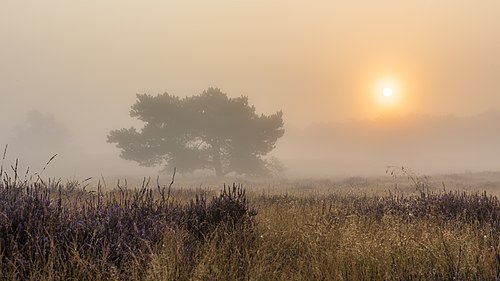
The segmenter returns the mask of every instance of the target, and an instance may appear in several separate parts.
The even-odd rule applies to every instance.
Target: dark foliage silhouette
[[[144,166],[153,166],[162,165],[169,170],[175,167],[182,173],[205,169],[212,169],[218,177],[231,173],[254,175],[263,175],[269,173],[266,160],[262,158],[275,148],[275,143],[284,133],[282,111],[269,115],[258,115],[254,106],[248,105],[248,97],[231,98],[216,88],[209,88],[201,94],[184,98],[180,98],[167,93],[155,96],[145,94],[137,96],[138,100],[132,107],[130,115],[144,122],[144,127],[139,130],[133,128],[110,131],[107,142],[114,143],[121,149],[121,157],[128,160],[133,160]]]

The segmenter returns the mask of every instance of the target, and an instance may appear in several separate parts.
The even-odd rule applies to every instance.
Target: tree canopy
[[[217,176],[223,176],[229,173],[256,175],[263,175],[269,172],[267,162],[263,157],[275,148],[275,143],[284,133],[282,111],[269,115],[258,115],[254,106],[249,106],[247,97],[230,98],[218,88],[209,88],[201,94],[183,98],[171,95],[167,93],[155,96],[144,94],[137,95],[137,101],[131,108],[130,115],[144,122],[144,127],[139,130],[133,127],[110,131],[107,142],[114,143],[121,149],[121,158],[135,161],[144,166],[162,166],[166,169],[170,170],[176,167],[178,171],[187,173],[202,169],[212,169]]]

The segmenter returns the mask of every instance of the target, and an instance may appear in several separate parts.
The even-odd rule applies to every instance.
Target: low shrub
[[[141,270],[146,271],[151,255],[164,243],[166,229],[178,229],[187,233],[184,252],[186,256],[186,261],[194,261],[198,250],[212,233],[220,229],[227,233],[242,227],[251,228],[256,212],[249,208],[244,189],[240,186],[225,187],[220,194],[207,201],[206,195],[200,195],[187,204],[177,203],[175,199],[165,195],[165,187],[158,187],[158,194],[145,182],[141,188],[130,190],[121,185],[117,191],[103,193],[99,185],[97,193],[86,191],[84,187],[73,182],[65,185],[59,182],[21,181],[17,177],[11,178],[4,174],[0,186],[0,235],[1,277],[20,280],[31,279],[135,279]]]

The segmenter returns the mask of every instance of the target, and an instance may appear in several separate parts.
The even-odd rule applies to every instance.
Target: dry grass
[[[259,219],[262,236],[257,252],[256,262],[251,279],[258,280],[400,280],[420,279],[425,280],[448,280],[465,275],[469,279],[495,279],[498,273],[496,256],[499,250],[493,247],[494,243],[491,229],[468,224],[435,222],[424,220],[410,222],[394,217],[385,217],[381,220],[351,216],[339,217],[330,217],[321,213],[317,210],[320,206],[305,206],[277,206],[261,211]]]
[[[358,195],[321,194],[307,192],[300,195],[271,195],[253,194],[251,203],[258,211],[254,236],[238,232],[220,239],[220,233],[201,250],[198,262],[190,275],[180,275],[172,274],[175,268],[180,268],[178,256],[172,246],[158,256],[151,272],[151,280],[350,280],[495,280],[500,272],[500,254],[498,229],[493,224],[471,219],[446,219],[436,216],[427,216],[414,219],[398,215],[359,214],[347,198]]]
[[[170,207],[149,189],[141,188],[136,191],[148,195],[141,199],[132,190],[126,203],[123,192],[111,191],[101,195],[108,201],[103,206],[91,200],[94,196],[73,188],[60,188],[51,196],[40,197],[42,210],[48,214],[66,213],[65,225],[72,226],[71,216],[79,214],[74,210],[87,210],[85,220],[99,226],[110,217],[132,225],[124,229],[135,235],[134,240],[145,242],[146,248],[139,254],[125,250],[113,251],[111,237],[90,236],[89,242],[85,237],[46,237],[43,233],[60,235],[57,219],[40,220],[33,224],[33,219],[4,208],[0,216],[0,226],[3,232],[0,242],[1,278],[11,280],[58,280],[70,278],[76,280],[218,280],[496,280],[500,274],[500,204],[496,197],[481,193],[466,193],[441,190],[441,186],[422,181],[398,181],[398,186],[386,179],[351,178],[338,181],[305,181],[288,183],[266,184],[249,188],[250,194],[228,195],[223,199],[205,200],[206,196],[193,199],[197,193],[213,194],[211,190],[171,189]],[[32,246],[23,245],[11,235],[20,235],[6,223],[15,219],[31,224],[44,231],[33,232],[41,237],[27,237]],[[163,232],[148,238],[133,227],[137,225],[155,217]],[[6,200],[11,200],[11,182],[4,180],[0,195]],[[33,213],[39,203],[21,200],[17,205],[20,209],[25,204]],[[93,220],[94,211],[107,212],[98,220]],[[246,210],[241,223],[235,223],[240,210]],[[128,237],[117,236],[130,246],[135,242]],[[140,214],[139,218],[122,215],[123,211]],[[61,190],[68,195],[59,208]],[[96,241],[106,241],[98,247],[85,244]],[[87,199],[79,205],[73,203],[83,197]],[[51,226],[45,230],[44,221],[50,222]],[[116,262],[125,254],[125,262]],[[17,200],[24,197],[15,192]],[[100,233],[118,230],[104,229]],[[61,248],[60,241],[67,243]],[[252,209],[258,212],[254,217]]]

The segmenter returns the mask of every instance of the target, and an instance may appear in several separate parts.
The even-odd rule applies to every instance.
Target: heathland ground
[[[500,202],[496,196],[500,188],[500,173],[471,173],[426,177],[417,175],[406,169],[394,168],[386,176],[375,178],[354,177],[329,180],[303,180],[264,182],[245,181],[242,185],[204,184],[193,182],[162,184],[146,180],[135,187],[122,181],[114,187],[105,189],[102,182],[94,188],[86,182],[66,182],[38,179],[24,180],[21,176],[4,174],[0,187],[0,234],[1,278],[16,280],[252,280],[494,280],[500,275]]]

